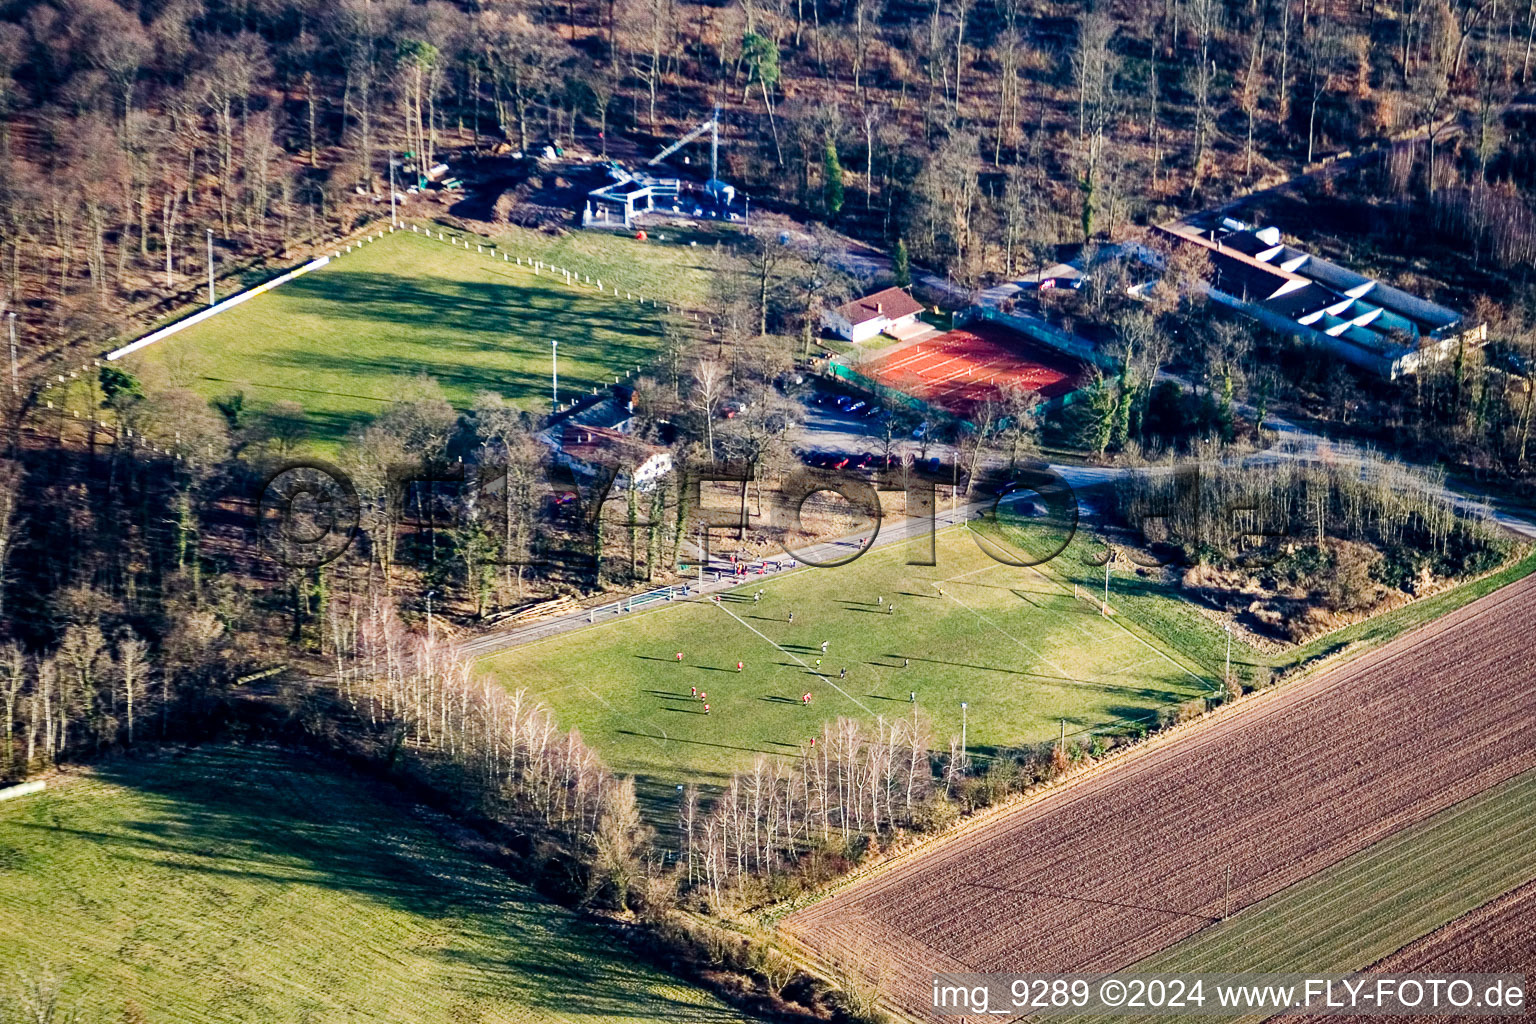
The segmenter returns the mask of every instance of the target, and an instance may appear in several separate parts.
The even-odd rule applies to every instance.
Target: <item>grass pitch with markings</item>
[[[1070,737],[1156,720],[1160,712],[1208,692],[1211,684],[1201,668],[1166,646],[1099,612],[1053,575],[995,562],[964,528],[939,534],[936,566],[909,566],[906,546],[877,547],[845,567],[803,570],[780,577],[755,577],[719,602],[694,600],[627,615],[599,614],[596,625],[487,658],[483,665],[510,687],[525,686],[552,706],[563,726],[577,726],[616,771],[639,773],[659,788],[686,781],[716,783],[760,754],[793,754],[827,722],[840,716],[896,718],[911,713],[910,693],[933,722],[936,748],[961,731],[964,700],[967,740],[971,753],[1056,739],[1063,725]],[[707,692],[712,710],[707,717],[689,687]],[[814,694],[811,708],[800,705],[805,691]]]

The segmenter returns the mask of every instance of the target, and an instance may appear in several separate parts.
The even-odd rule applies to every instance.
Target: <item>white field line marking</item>
[[[587,691],[593,697],[613,711],[623,714],[631,714],[634,712],[622,712],[611,702],[585,684],[574,684]],[[643,734],[665,751],[666,745],[663,741],[671,739],[661,725],[655,725],[661,733],[660,739],[650,734]]]
[[[944,596],[969,611],[982,621],[1032,654],[1042,663],[1056,671],[1061,677],[1080,684],[1085,684],[1089,681],[1081,679],[1069,672],[1029,644],[1000,626],[990,618],[971,607],[947,592]]]
[[[1081,635],[1091,644],[1108,642],[1114,634],[1096,635],[1074,615],[1068,615],[1067,620],[1069,625]],[[1005,567],[1007,563],[993,563],[937,582],[940,583],[951,583],[988,570]],[[1045,591],[1029,593],[1038,593],[1042,598],[1063,596],[1060,591],[1050,585],[1047,579]],[[938,584],[930,581],[930,585],[937,587]]]
[[[1108,642],[1112,635],[1117,635],[1119,630],[1103,635],[1097,635],[1074,616],[1068,616],[1069,624],[1091,643],[1099,643]],[[1015,566],[1009,566],[1005,563],[994,562],[976,569],[936,582],[930,581],[930,585],[937,587],[938,583],[951,583],[988,570],[1006,567],[1019,568]],[[1059,589],[1051,585],[1049,579],[1040,575],[1045,584],[1043,591],[1029,591],[1043,598],[1064,596]]]
[[[567,683],[539,689],[541,694],[554,694],[563,692],[571,689],[584,688],[586,684],[578,682]]]
[[[963,573],[937,581],[937,583],[948,583],[960,580],[969,576],[997,568],[1002,564],[994,562]],[[935,581],[930,581],[931,585]]]
[[[1196,674],[1175,660],[1165,652],[1147,641],[1124,625],[1117,622],[1123,632],[1165,660],[1176,669],[1182,672],[1200,684],[1201,688],[1207,691],[1214,690],[1207,679]],[[1037,567],[1031,566],[1032,570],[1044,580],[1051,582]]]
[[[803,660],[796,655],[781,646],[724,606],[724,602],[717,602],[715,605],[746,628],[795,661],[871,715],[877,714],[873,710],[838,685],[829,678],[814,670]]]
[[[1153,656],[1145,656],[1130,663],[1103,673],[1100,678],[1107,678],[1111,676],[1132,674],[1153,664],[1161,664],[1160,660]]]

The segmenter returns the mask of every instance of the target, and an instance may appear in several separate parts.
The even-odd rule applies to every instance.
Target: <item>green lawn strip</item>
[[[147,1019],[158,1021],[454,1022],[472,1020],[555,1022],[737,1021],[743,1018],[703,992],[638,962],[595,926],[444,841],[420,819],[386,801],[386,793],[292,754],[245,748],[203,748],[180,757],[118,762],[0,807],[0,991],[21,975],[48,969],[67,975],[67,997],[94,1020]]]
[[[1536,772],[1527,772],[1493,789],[1463,801],[1269,897],[1159,953],[1123,970],[1121,974],[1276,972],[1344,974],[1358,970],[1536,877]],[[1101,1018],[1075,1018],[1080,1024]]]
[[[417,233],[397,231],[336,258],[331,264],[189,328],[125,359],[127,368],[150,379],[153,386],[188,386],[212,399],[243,393],[249,408],[260,409],[280,400],[296,401],[304,407],[312,438],[323,448],[336,446],[351,428],[410,391],[410,381],[420,373],[435,378],[455,405],[466,408],[477,392],[488,389],[527,409],[543,409],[550,398],[551,341],[558,340],[561,396],[569,401],[651,362],[661,340],[655,309],[564,282],[563,276],[543,273]]]
[[[663,791],[683,782],[719,783],[758,755],[792,755],[828,721],[840,716],[900,718],[910,714],[913,691],[941,746],[962,729],[960,701],[966,701],[967,742],[975,753],[1054,739],[1063,726],[1073,735],[1119,729],[1204,692],[1204,685],[1174,660],[1033,571],[995,563],[962,529],[939,534],[937,566],[910,566],[904,545],[875,549],[847,566],[750,579],[717,605],[710,601],[682,602],[653,612],[599,620],[599,625],[491,656],[483,665],[510,687],[524,686],[550,704],[563,726],[576,726],[616,770],[648,777]],[[691,686],[709,694],[710,715],[690,695]],[[799,702],[805,691],[814,693],[810,709]]]

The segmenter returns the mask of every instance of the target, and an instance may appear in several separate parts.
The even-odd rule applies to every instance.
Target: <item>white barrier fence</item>
[[[144,336],[107,354],[106,360],[114,361],[192,326],[306,273],[324,266],[330,262],[332,256],[326,255],[221,301],[179,321]]]
[[[6,800],[43,791],[46,787],[46,782],[40,780],[0,789],[0,801]]]

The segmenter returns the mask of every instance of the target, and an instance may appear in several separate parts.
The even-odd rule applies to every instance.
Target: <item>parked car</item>
[[[544,498],[546,514],[553,518],[562,519],[574,515],[577,511],[577,493],[572,491],[547,493]]]
[[[848,456],[844,455],[830,457],[827,468],[838,470],[845,469],[848,465],[850,460]]]
[[[942,460],[937,456],[932,456],[927,460],[926,467],[927,472],[934,474],[938,473],[942,465]]]
[[[867,407],[867,403],[862,400],[858,400],[846,407],[844,411],[851,414],[856,413]]]

